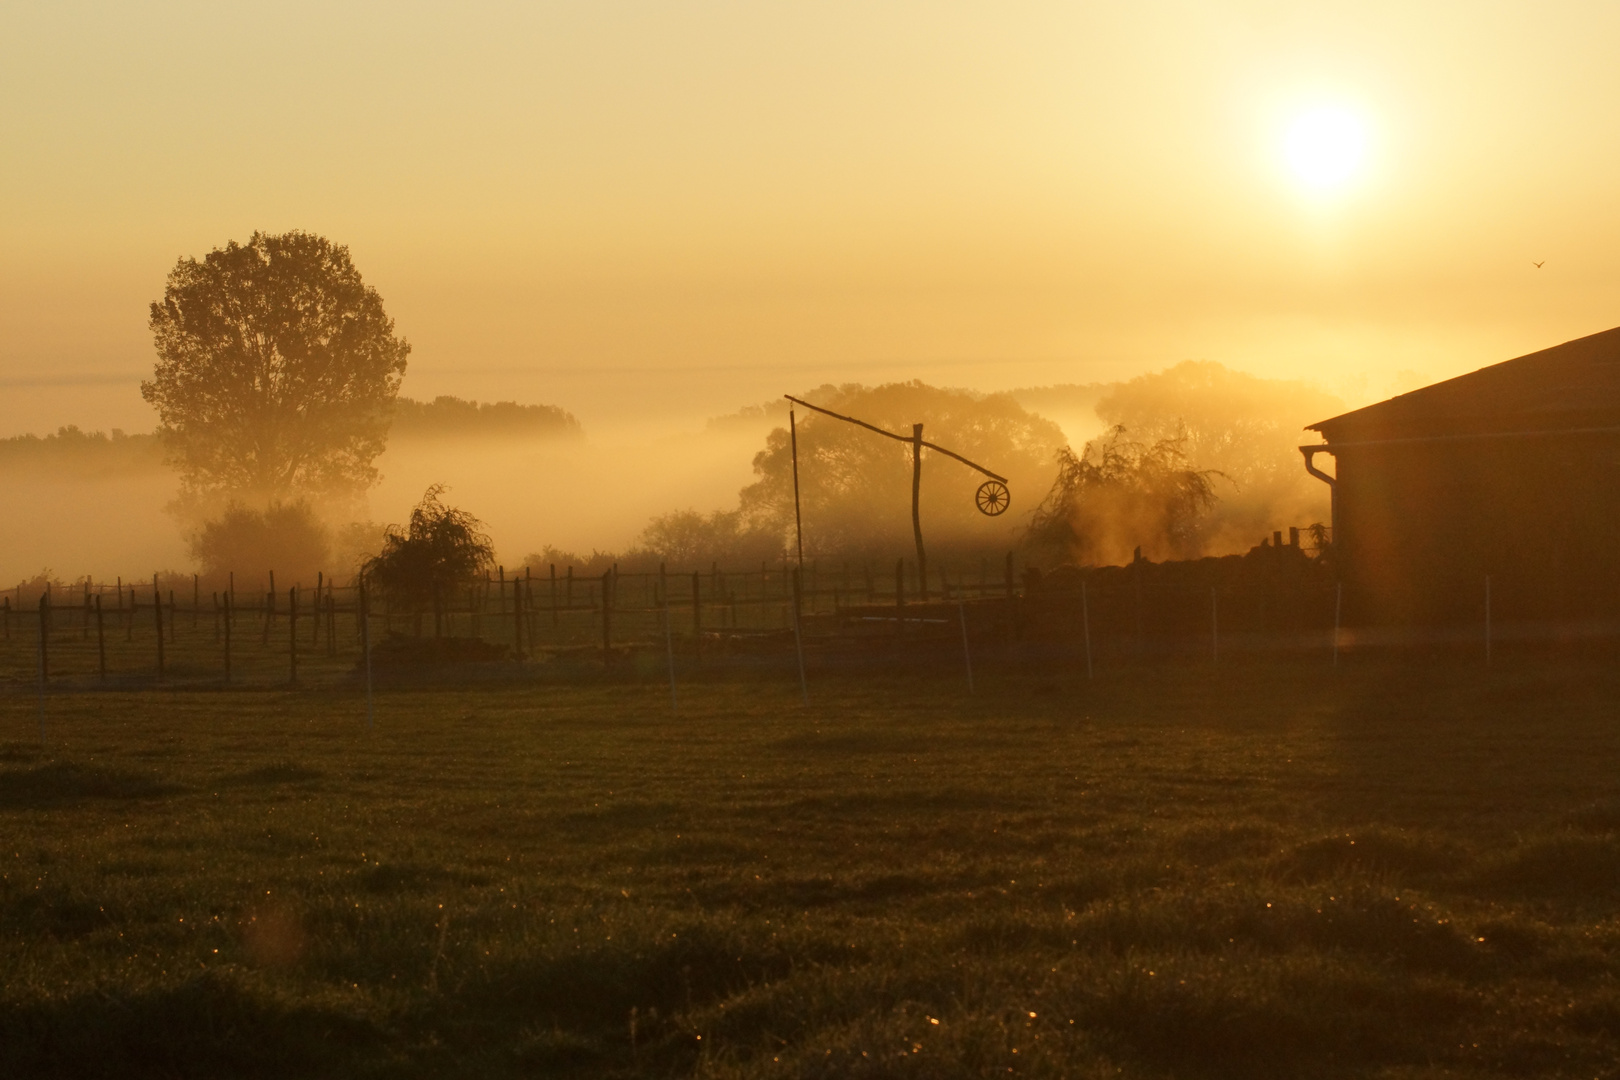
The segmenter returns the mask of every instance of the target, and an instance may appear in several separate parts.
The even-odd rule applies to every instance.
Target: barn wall
[[[1492,575],[1493,615],[1499,619],[1620,617],[1620,440],[1612,436],[1564,436],[1340,448],[1337,454],[1338,502],[1335,542],[1351,616],[1357,622],[1445,622],[1483,618],[1485,575]]]

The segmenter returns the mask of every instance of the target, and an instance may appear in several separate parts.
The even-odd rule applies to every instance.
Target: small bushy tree
[[[428,488],[405,527],[390,526],[384,534],[382,552],[366,560],[363,568],[368,580],[388,601],[418,613],[431,606],[437,598],[450,598],[456,589],[482,576],[493,563],[493,544],[482,531],[482,523],[468,512],[444,505],[440,498],[445,485],[436,484]]]
[[[302,501],[272,503],[262,511],[236,503],[230,504],[219,518],[205,522],[189,541],[190,552],[210,579],[222,579],[230,572],[261,574],[267,571],[277,572],[288,582],[304,581],[313,584],[317,573],[327,566],[330,555],[330,535],[308,502]]]
[[[1185,454],[1185,436],[1178,435],[1146,443],[1128,439],[1126,429],[1118,425],[1101,438],[1088,443],[1079,456],[1066,446],[1057,451],[1059,474],[1045,499],[1034,513],[1025,539],[1029,547],[1062,560],[1094,565],[1126,562],[1138,546],[1148,558],[1190,558],[1201,553],[1204,522],[1217,500],[1211,478],[1221,474],[1192,467]]]

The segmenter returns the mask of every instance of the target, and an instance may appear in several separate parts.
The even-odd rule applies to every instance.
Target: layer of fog
[[[594,550],[620,551],[631,545],[653,516],[686,509],[708,512],[736,508],[738,491],[755,479],[751,463],[773,428],[786,425],[780,400],[718,417],[697,411],[665,416],[657,427],[645,421],[587,424],[583,438],[472,437],[463,439],[395,437],[377,462],[382,476],[359,515],[379,527],[402,522],[430,484],[447,484],[446,501],[473,513],[485,523],[501,562],[511,567],[548,545],[587,556]],[[91,575],[97,580],[149,578],[154,571],[189,571],[194,563],[179,521],[167,508],[177,495],[177,478],[151,453],[109,467],[89,459],[42,467],[42,461],[0,453],[0,477],[7,512],[0,514],[0,581],[28,580],[46,568],[65,581]],[[1325,489],[1304,478],[1296,456],[1285,461],[1300,424],[1323,418],[1294,408],[1277,422],[1277,477],[1248,476],[1241,493],[1229,485],[1222,489],[1230,527],[1214,531],[1210,550],[1244,550],[1272,529],[1326,517]],[[1108,428],[1096,410],[1105,395],[1131,382],[1031,388],[1013,395],[1025,408],[1055,422],[1076,452]],[[1027,512],[1044,492],[1020,492],[1018,511]],[[1200,466],[1232,469],[1232,462],[1210,460]]]

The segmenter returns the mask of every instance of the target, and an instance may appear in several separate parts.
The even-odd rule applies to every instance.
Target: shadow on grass
[[[381,1047],[384,1033],[366,1016],[330,1004],[294,1003],[247,985],[231,975],[202,974],[177,986],[149,989],[102,991],[0,1004],[0,1075],[31,1078],[229,1076],[260,1077],[353,1075],[354,1055]]]
[[[28,769],[0,771],[0,809],[54,809],[96,799],[119,800],[137,800],[162,798],[182,792],[183,788],[165,783],[150,775],[75,763],[57,762]]]
[[[313,781],[323,778],[324,773],[289,762],[280,762],[239,773],[223,776],[217,782],[221,787],[249,787]]]

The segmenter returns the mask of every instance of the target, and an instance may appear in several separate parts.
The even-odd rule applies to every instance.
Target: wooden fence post
[[[155,622],[157,651],[157,677],[160,681],[165,678],[164,626],[162,597],[158,587],[158,576],[154,573],[153,578],[154,603],[153,605]]]
[[[289,661],[290,665],[289,676],[289,684],[295,687],[298,683],[298,647],[297,620],[299,611],[298,598],[298,589],[296,585],[289,589]]]
[[[100,682],[105,682],[107,675],[105,642],[102,599],[102,595],[97,593],[94,598],[94,613],[96,629],[98,652],[98,674]]]
[[[224,595],[223,627],[224,631],[223,649],[224,657],[224,681],[226,685],[230,684],[232,676],[232,659],[231,655],[234,599],[231,591],[227,591]]]
[[[42,592],[39,603],[39,673],[38,696],[38,721],[39,735],[42,748],[46,745],[47,738],[46,727],[46,698],[48,686],[48,650],[49,596],[47,592]]]
[[[42,695],[48,679],[48,641],[49,619],[49,596],[42,591],[38,605],[39,633],[38,647],[39,653],[39,675]]]
[[[513,589],[513,607],[514,651],[519,660],[525,659],[523,627],[522,594],[522,579],[515,575],[512,583]]]
[[[549,569],[549,576],[550,582],[549,586],[551,614],[551,622],[554,629],[559,626],[557,579],[555,563],[551,563]]]
[[[608,570],[603,572],[601,583],[602,634],[604,663],[608,663],[611,656],[612,572]]]

